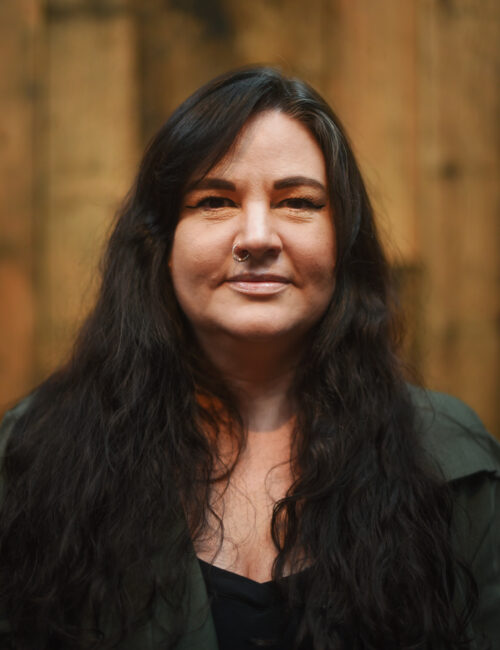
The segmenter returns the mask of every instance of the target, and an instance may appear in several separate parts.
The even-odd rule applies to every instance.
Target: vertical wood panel
[[[272,2],[265,0],[255,0],[250,3],[240,3],[227,0],[226,4],[231,14],[236,34],[236,50],[237,60],[243,64],[262,63],[276,65],[289,74],[296,74],[302,77],[321,90],[325,63],[323,42],[325,35],[326,20],[329,4],[328,0],[309,0],[306,6],[302,0],[276,0]]]
[[[142,107],[142,122],[143,140],[147,141],[178,105],[201,84],[235,64],[234,43],[234,30],[222,0],[207,3],[205,12],[200,3],[181,0],[166,2],[159,0],[150,0],[145,7],[139,2],[139,19]]]
[[[41,234],[40,271],[41,321],[38,365],[42,373],[52,369],[68,349],[80,319],[92,302],[98,260],[101,253],[103,241],[116,207],[130,185],[137,160],[138,99],[136,94],[134,26],[131,17],[124,12],[93,13],[85,11],[85,4],[76,11],[64,12],[59,3],[49,16],[48,27],[47,130],[46,140],[47,162],[46,213]]]
[[[0,110],[2,117],[0,128],[0,233],[0,411],[13,400],[21,396],[30,386],[33,380],[32,365],[34,334],[34,320],[32,274],[32,238],[34,183],[34,153],[33,148],[34,126],[34,105],[36,90],[35,54],[40,24],[39,4],[37,0],[19,0],[19,2],[0,2],[0,23],[2,27],[2,55],[0,59]]]
[[[421,130],[419,139],[421,175],[419,205],[422,240],[422,257],[426,271],[425,306],[424,356],[422,362],[425,377],[432,386],[456,394],[476,408],[492,430],[500,433],[498,394],[500,353],[499,346],[499,234],[498,207],[500,203],[499,117],[500,95],[498,76],[500,69],[500,4],[478,0],[427,0],[420,5]]]
[[[352,140],[375,206],[382,232],[386,231],[390,242],[389,254],[398,262],[411,263],[418,259],[419,245],[417,235],[415,206],[416,192],[416,136],[417,114],[416,108],[417,74],[415,57],[416,47],[415,2],[356,0],[337,0],[330,14],[329,29],[325,45],[325,64],[328,77],[327,95],[343,121]]]

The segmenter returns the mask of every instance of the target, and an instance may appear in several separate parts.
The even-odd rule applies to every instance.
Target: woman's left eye
[[[325,207],[325,203],[319,202],[308,198],[300,197],[292,198],[285,199],[279,202],[278,207],[285,207],[300,210],[319,210]]]

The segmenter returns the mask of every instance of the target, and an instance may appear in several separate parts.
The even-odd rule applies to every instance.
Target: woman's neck
[[[271,345],[259,343],[230,343],[223,345],[203,345],[206,354],[229,386],[238,400],[240,411],[248,432],[260,433],[277,431],[292,420],[294,411],[290,396],[293,379],[299,359],[296,350],[285,349],[279,342]]]
[[[241,412],[249,433],[271,433],[282,429],[293,418],[293,410],[289,396],[290,386],[290,377],[283,377],[257,386],[251,383],[240,382],[238,386],[233,384],[233,388],[238,396]]]

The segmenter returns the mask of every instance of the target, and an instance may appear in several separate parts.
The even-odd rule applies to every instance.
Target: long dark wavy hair
[[[247,121],[261,111],[278,110],[303,123],[314,136],[324,155],[336,230],[337,254],[335,291],[326,313],[315,327],[293,383],[297,422],[292,448],[294,482],[273,510],[272,533],[277,553],[272,574],[285,590],[288,606],[304,605],[295,645],[309,637],[317,650],[467,648],[466,627],[474,602],[474,583],[454,553],[451,535],[452,497],[443,479],[433,473],[419,441],[411,398],[399,362],[390,273],[375,228],[372,208],[350,146],[337,117],[321,97],[305,83],[267,67],[254,67],[223,75],[195,92],[170,116],[147,148],[134,185],[119,214],[103,262],[102,284],[96,304],[80,332],[70,360],[37,389],[9,441],[3,468],[6,486],[0,517],[0,603],[8,614],[17,648],[109,647],[145,619],[156,598],[165,598],[176,613],[169,649],[182,633],[186,613],[182,606],[188,570],[194,556],[192,541],[203,531],[210,508],[211,486],[219,464],[217,438],[222,428],[221,417],[200,394],[216,398],[240,450],[245,443],[245,431],[231,392],[203,355],[176,300],[169,275],[168,261],[184,190],[194,174],[204,174],[226,154]],[[304,556],[311,566],[299,576],[280,581],[286,569],[301,570]],[[459,586],[467,596],[456,606]]]

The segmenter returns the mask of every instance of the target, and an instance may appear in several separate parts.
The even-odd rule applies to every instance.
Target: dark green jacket
[[[417,409],[418,425],[423,444],[453,487],[457,504],[454,529],[455,543],[459,552],[469,563],[479,587],[480,595],[479,607],[472,623],[473,633],[486,635],[490,640],[492,650],[500,650],[500,446],[486,431],[474,412],[458,400],[447,395],[411,388]],[[210,612],[204,583],[196,557],[192,551],[189,598],[190,616],[186,632],[179,646],[179,650],[217,650],[217,640]],[[172,616],[165,602],[157,597],[150,619],[131,636],[116,647],[120,650],[152,650],[160,647],[165,640],[172,621]],[[7,413],[0,427],[0,456],[2,456],[10,433],[17,419],[27,409],[28,399]],[[9,623],[0,614],[0,648],[9,648]],[[157,557],[159,571],[166,557]]]

